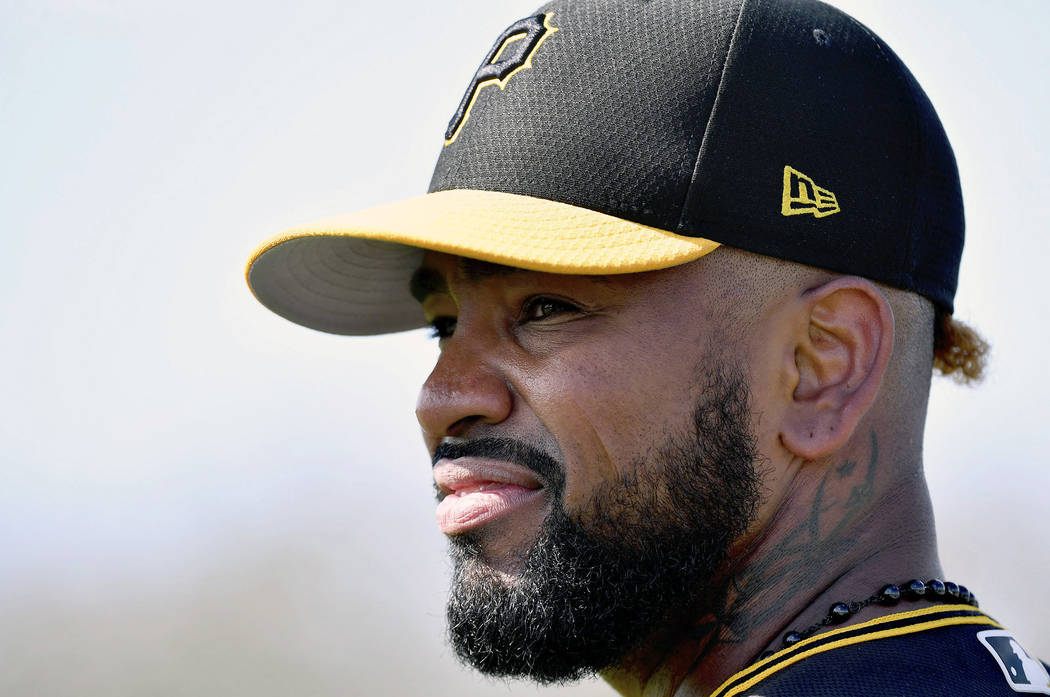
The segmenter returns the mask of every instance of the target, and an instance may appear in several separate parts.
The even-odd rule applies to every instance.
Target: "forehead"
[[[428,252],[419,268],[413,274],[410,281],[410,292],[417,301],[422,302],[430,295],[438,293],[448,293],[451,285],[462,283],[475,284],[494,278],[505,278],[528,275],[558,277],[563,279],[572,278],[584,278],[606,285],[612,285],[610,277],[602,275],[586,276],[570,276],[551,274],[470,258],[434,252]]]
[[[415,270],[410,281],[410,290],[414,298],[421,302],[428,296],[434,293],[448,292],[450,276],[469,283],[474,283],[485,278],[522,273],[523,269],[462,257],[427,252],[420,267]]]

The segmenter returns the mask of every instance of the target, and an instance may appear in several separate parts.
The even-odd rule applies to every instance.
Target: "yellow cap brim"
[[[419,303],[409,294],[409,279],[422,260],[423,250],[432,250],[530,270],[568,274],[622,274],[666,268],[696,259],[719,247],[714,241],[678,235],[573,205],[528,196],[476,190],[450,190],[297,226],[264,242],[251,255],[246,272],[248,283],[256,298],[274,312],[298,324],[330,333],[357,335],[386,333],[421,327],[425,322]]]

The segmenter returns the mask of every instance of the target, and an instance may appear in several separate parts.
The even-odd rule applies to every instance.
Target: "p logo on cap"
[[[445,133],[445,146],[451,145],[458,137],[460,132],[467,121],[479,93],[485,86],[496,85],[503,90],[512,76],[521,70],[531,67],[532,57],[546,38],[558,30],[549,23],[553,13],[546,13],[526,18],[514,23],[500,35],[476,72]]]

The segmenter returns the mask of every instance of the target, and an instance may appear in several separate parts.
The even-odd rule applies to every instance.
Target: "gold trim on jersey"
[[[916,633],[946,626],[971,624],[1003,628],[996,621],[969,605],[956,604],[937,606],[883,616],[866,622],[836,629],[808,638],[751,665],[727,679],[710,697],[734,697],[748,690],[775,673],[795,663],[817,654],[873,640]],[[878,629],[888,625],[902,622],[906,624],[890,628]]]

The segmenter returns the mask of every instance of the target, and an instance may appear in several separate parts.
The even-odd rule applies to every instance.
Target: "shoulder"
[[[1044,665],[1027,653],[1014,637],[991,618],[969,606],[951,605],[888,615],[874,620],[820,634],[756,663],[727,680],[711,697],[922,697],[1015,697],[1019,694],[1050,695],[1050,678]]]

